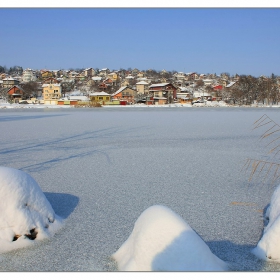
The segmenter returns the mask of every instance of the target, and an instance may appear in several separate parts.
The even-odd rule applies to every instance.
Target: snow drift
[[[0,252],[3,252],[19,248],[33,244],[35,240],[40,240],[52,236],[60,227],[62,223],[62,219],[56,215],[50,204],[34,179],[29,175],[22,171],[11,168],[4,167],[0,167],[0,195],[1,199],[0,210]]]
[[[261,239],[253,250],[253,253],[258,257],[262,259],[280,262],[280,185],[275,190],[271,198],[271,201],[267,210],[265,214],[265,218],[268,222],[267,226],[264,228],[263,235]]]
[[[189,225],[180,217],[168,208],[160,205],[156,205],[149,208],[142,213],[136,222],[133,231],[129,237],[116,253],[111,256],[117,261],[119,270],[124,271],[222,271],[227,270],[227,264],[212,253],[207,245]]]

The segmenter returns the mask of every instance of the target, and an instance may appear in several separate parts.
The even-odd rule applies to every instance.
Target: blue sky
[[[0,8],[0,16],[2,24],[0,31],[0,44],[1,54],[0,65],[10,67],[16,65],[26,68],[41,69],[45,68],[50,69],[87,68],[87,67],[116,69],[125,68],[136,68],[143,70],[149,69],[187,72],[210,73],[250,74],[255,76],[275,74],[280,76],[280,9],[235,8],[231,9],[227,8],[133,8],[53,8]]]

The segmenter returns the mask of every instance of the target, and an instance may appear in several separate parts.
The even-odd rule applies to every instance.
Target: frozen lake
[[[250,271],[280,271],[280,264],[270,264],[260,261],[250,252],[257,244],[262,234],[263,224],[263,211],[270,201],[274,188],[266,185],[248,184],[248,175],[241,170],[247,158],[261,158],[265,153],[264,144],[259,141],[260,131],[251,130],[254,122],[265,114],[280,124],[280,108],[141,108],[45,109],[0,109],[0,165],[19,169],[28,173],[36,180],[58,215],[66,219],[64,227],[53,237],[34,246],[0,255],[0,271],[115,271],[116,267],[110,257],[123,243],[129,236],[136,220],[144,210],[153,205],[158,204],[167,206],[183,218],[203,239],[214,253],[221,259],[230,263],[233,270]]]

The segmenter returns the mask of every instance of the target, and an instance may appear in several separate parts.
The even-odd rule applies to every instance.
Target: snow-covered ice
[[[0,195],[1,199],[0,208],[0,253],[11,250],[16,249],[33,244],[36,240],[40,240],[52,236],[61,226],[62,222],[61,218],[56,215],[47,199],[34,179],[29,175],[22,171],[11,168],[4,167],[0,167]]]
[[[74,108],[50,108],[33,106],[32,108],[0,109],[0,166],[17,169],[30,175],[37,183],[56,214],[64,220],[63,227],[52,236],[36,242],[34,246],[29,246],[1,254],[0,271],[117,271],[117,265],[111,257],[127,239],[133,230],[134,224],[143,211],[154,205],[165,205],[183,219],[202,239],[214,255],[228,264],[231,270],[242,271],[280,271],[279,263],[262,261],[251,252],[256,247],[262,236],[264,226],[263,213],[270,201],[274,190],[272,186],[248,183],[249,174],[241,171],[247,158],[261,158],[264,154],[264,144],[259,141],[260,131],[251,130],[253,123],[264,114],[279,123],[279,108],[183,107],[132,107]]]
[[[214,255],[206,244],[188,224],[180,217],[168,208],[160,205],[154,205],[145,210],[137,220],[130,236],[121,247],[112,257],[116,260],[121,271],[224,271],[228,269],[227,265],[221,260]]]

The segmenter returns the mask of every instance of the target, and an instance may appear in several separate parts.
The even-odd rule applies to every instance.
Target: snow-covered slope
[[[0,195],[1,199],[0,208],[0,252],[4,252],[10,250],[26,246],[32,244],[36,240],[40,240],[50,236],[62,225],[62,219],[56,215],[50,204],[36,182],[31,176],[24,172],[16,169],[5,167],[0,167]]]
[[[168,208],[160,205],[156,205],[149,208],[142,213],[136,222],[133,231],[127,240],[112,257],[117,261],[119,270],[124,271],[222,271],[227,270],[227,265],[210,251],[209,247],[206,244],[198,235],[183,219]]]

